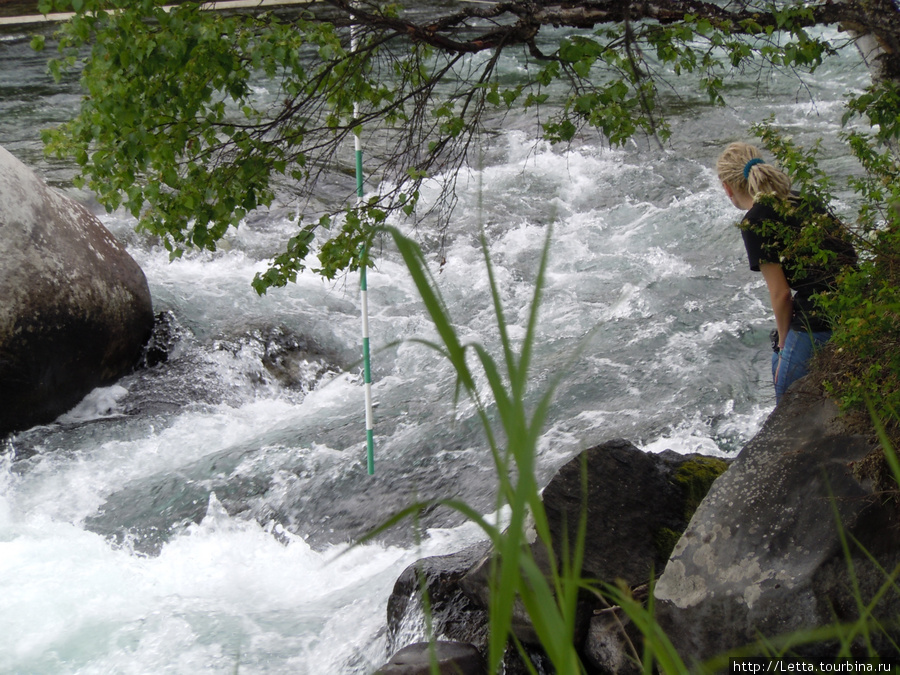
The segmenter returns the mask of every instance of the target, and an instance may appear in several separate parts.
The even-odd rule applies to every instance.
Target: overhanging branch
[[[539,0],[511,2],[481,2],[476,6],[418,22],[382,13],[375,5],[344,0],[327,0],[328,4],[352,17],[353,21],[370,28],[390,31],[444,51],[459,53],[473,53],[515,44],[533,45],[535,37],[543,26],[592,29],[601,25],[646,20],[669,24],[683,21],[690,16],[704,19],[734,34],[757,34],[768,29],[782,27],[778,13],[764,6],[729,9],[713,3],[693,0],[667,0],[663,2],[616,0],[549,2]],[[880,41],[895,46],[900,45],[900,17],[892,0],[851,0],[845,1],[826,0],[810,7],[808,16],[792,20],[796,27],[819,25],[852,25],[855,30],[880,35]]]

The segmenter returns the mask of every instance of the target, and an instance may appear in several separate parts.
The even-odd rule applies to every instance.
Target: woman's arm
[[[779,336],[779,348],[783,348],[793,315],[792,294],[781,265],[772,263],[764,263],[760,265],[760,270],[766,282],[770,295],[771,305],[774,312]]]

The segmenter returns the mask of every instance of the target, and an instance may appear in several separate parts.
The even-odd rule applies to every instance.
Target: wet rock
[[[638,675],[643,672],[640,647],[642,640],[640,632],[620,608],[610,607],[596,611],[590,622],[584,649],[585,660],[599,673],[614,675]]]
[[[456,642],[439,641],[430,646],[427,642],[412,644],[402,649],[393,656],[387,664],[377,671],[375,675],[430,675],[434,672],[431,668],[432,660],[436,663],[439,673],[449,675],[486,675],[487,671],[486,665],[477,648],[472,645]]]
[[[0,435],[52,421],[96,387],[112,383],[136,366],[154,323],[149,287],[139,266],[101,223],[84,207],[45,185],[35,174],[4,149],[0,149],[0,299]]]
[[[151,368],[167,362],[186,333],[179,323],[175,315],[171,310],[158,313],[155,317],[154,325],[149,339],[146,344],[140,366],[146,368]]]
[[[645,453],[626,440],[613,440],[587,450],[561,468],[546,487],[542,496],[553,538],[553,548],[557,553],[563,550],[564,541],[575,542],[581,517],[586,517],[587,529],[583,566],[584,574],[608,582],[620,580],[632,587],[647,583],[665,564],[678,536],[684,531],[693,512],[715,478],[728,467],[723,460],[697,455],[682,455],[669,450],[658,454]],[[542,567],[549,570],[550,563],[547,549],[539,543],[534,546],[535,557]]]
[[[840,526],[851,543],[853,569],[864,603],[869,603],[886,579],[883,570],[893,570],[900,561],[900,537],[895,506],[880,499],[867,484],[854,477],[850,464],[863,458],[871,449],[865,438],[847,433],[840,424],[837,407],[805,382],[792,389],[706,497],[679,543],[655,588],[657,618],[677,649],[688,662],[710,658],[727,650],[755,642],[760,633],[770,638],[796,631],[831,625],[835,621],[854,621],[858,606],[850,591],[853,585],[841,540]],[[889,592],[874,609],[875,616],[895,618],[900,610],[900,597]],[[834,656],[833,644],[799,648],[797,653],[814,658]],[[881,570],[868,556],[880,561]]]
[[[474,644],[483,650],[487,644],[487,611],[461,592],[458,585],[461,578],[487,554],[488,543],[480,543],[453,554],[422,559],[407,567],[395,583],[387,608],[389,648],[393,651],[421,634],[424,627],[424,610],[421,598],[424,588],[428,594],[428,603],[434,633],[446,639]]]
[[[124,402],[126,414],[148,416],[178,411],[188,406],[215,405],[222,403],[238,406],[259,391],[268,396],[275,392],[297,402],[318,386],[343,371],[335,353],[321,348],[312,340],[300,334],[281,327],[253,328],[242,334],[227,336],[221,335],[201,343],[171,310],[158,313],[138,371],[126,384],[129,393]]]
[[[556,552],[563,551],[562,541],[574,542],[578,523],[584,509],[588,524],[583,575],[612,583],[621,580],[632,587],[647,584],[655,569],[661,569],[675,541],[712,482],[728,466],[724,461],[697,455],[684,456],[670,451],[649,455],[626,441],[614,440],[586,451],[563,466],[542,493]],[[421,616],[421,607],[412,602],[420,592],[419,580],[423,581],[433,602],[433,630],[438,637],[464,640],[484,649],[486,645],[491,552],[483,548],[468,549],[460,554],[424,559],[407,569],[398,580],[388,606],[390,644],[398,646],[422,633],[421,626],[411,625],[409,616]],[[594,610],[601,608],[595,595],[586,592],[579,603],[575,643],[599,672],[628,672],[634,650],[628,642],[639,640],[638,632],[610,614],[597,619]],[[530,651],[529,658],[535,663],[545,662],[535,631],[523,607],[514,608],[512,632]],[[507,652],[506,673],[527,672],[512,649]],[[550,561],[546,549],[539,543],[532,546],[537,561],[549,572]]]
[[[307,337],[276,327],[260,332],[259,338],[266,343],[262,361],[269,375],[286,387],[308,391],[312,385],[328,373],[346,369],[346,366],[337,366],[338,356],[334,353],[325,352]]]
[[[663,567],[676,541],[687,525],[694,510],[714,480],[728,466],[723,460],[697,455],[683,455],[670,451],[657,454],[646,453],[624,440],[613,440],[585,451],[562,467],[543,491],[542,497],[551,533],[557,563],[562,552],[576,541],[579,521],[584,517],[587,523],[582,574],[588,578],[635,587],[645,584]],[[461,589],[483,607],[488,607],[490,558],[486,556],[460,580]],[[574,639],[580,644],[585,638],[597,599],[586,590],[579,601]],[[538,639],[523,606],[514,607],[512,630],[518,639],[528,644],[537,644]],[[549,576],[552,558],[544,544],[539,541],[532,545],[535,561]]]

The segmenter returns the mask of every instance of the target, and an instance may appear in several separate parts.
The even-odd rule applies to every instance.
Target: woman
[[[817,306],[814,296],[834,287],[836,276],[844,264],[855,264],[856,255],[839,222],[819,205],[805,205],[796,193],[792,193],[790,178],[773,165],[764,162],[757,148],[745,143],[731,143],[717,161],[718,177],[734,206],[747,211],[741,223],[741,230],[751,270],[761,272],[768,288],[777,328],[777,344],[773,335],[772,371],[777,403],[791,384],[808,373],[808,363],[813,353],[831,337],[830,322]],[[817,229],[823,234],[816,248],[830,251],[828,263],[812,262],[812,257],[804,257],[804,248],[796,244],[797,235],[807,222],[815,220],[821,226]],[[809,256],[814,250],[807,246],[806,252]]]

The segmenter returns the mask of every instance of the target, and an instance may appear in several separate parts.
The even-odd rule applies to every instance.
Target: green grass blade
[[[449,313],[443,300],[437,290],[420,248],[417,244],[394,228],[387,228],[403,258],[427,311],[445,346],[448,357],[463,385],[466,389],[473,392],[476,390],[475,383],[465,361],[465,349],[460,342],[451,322]]]

